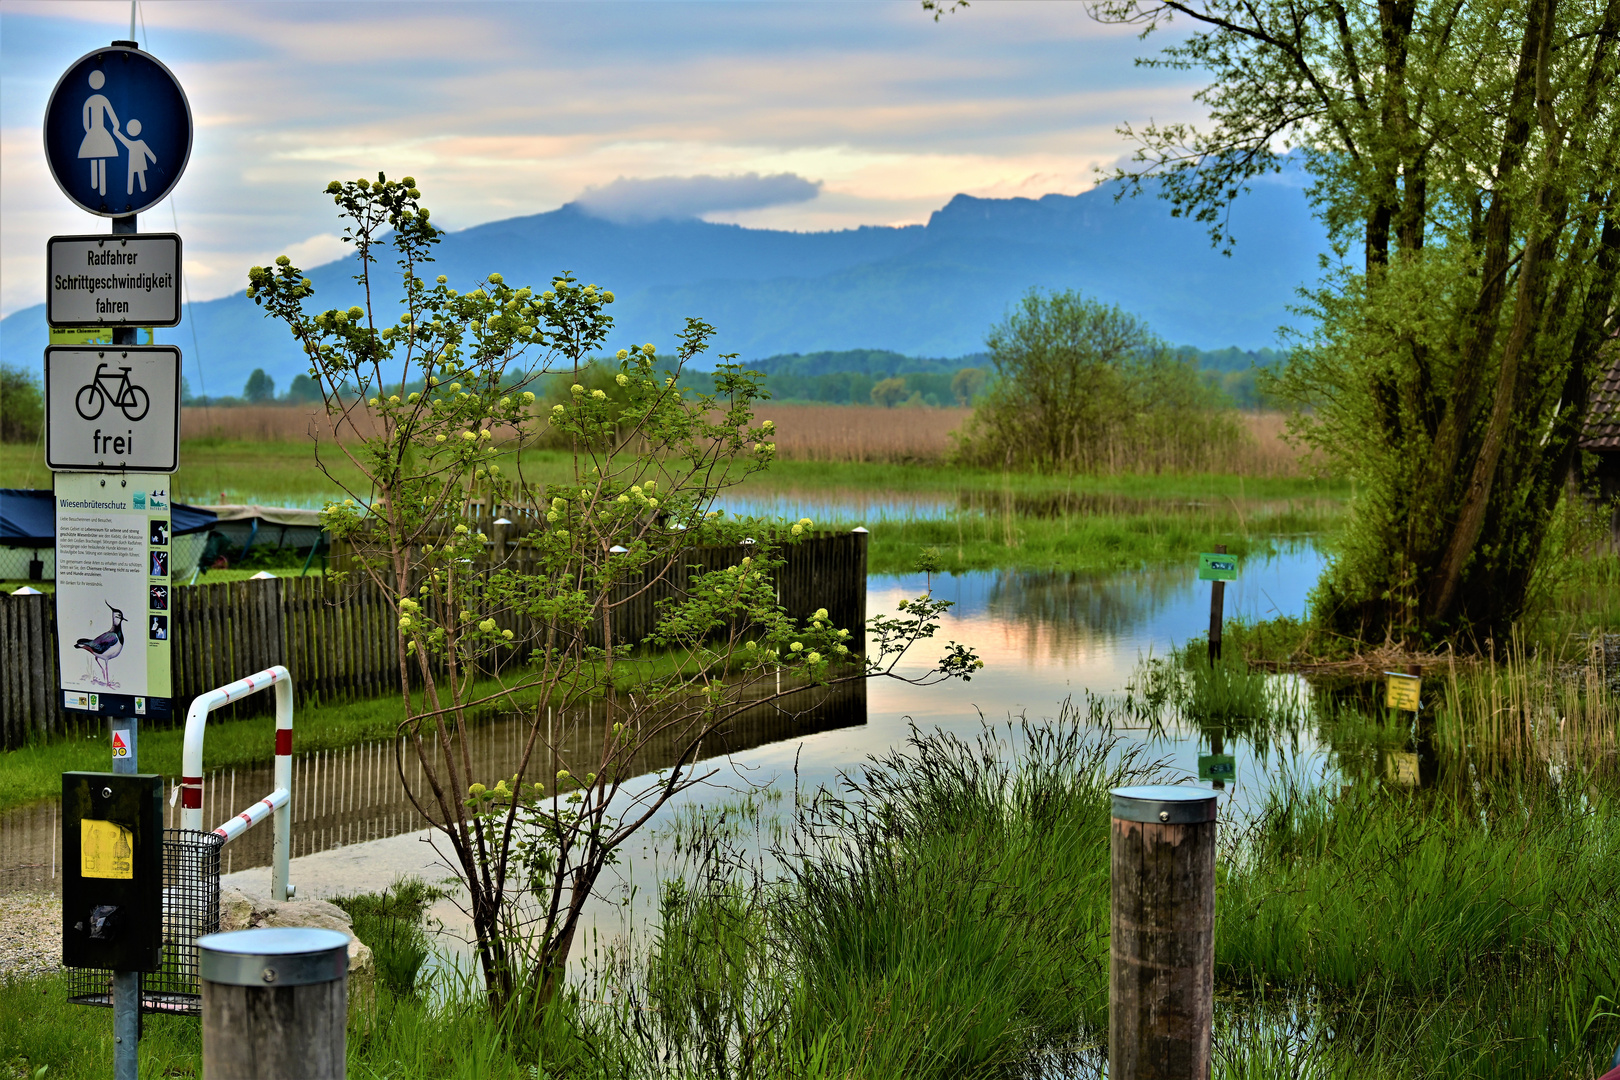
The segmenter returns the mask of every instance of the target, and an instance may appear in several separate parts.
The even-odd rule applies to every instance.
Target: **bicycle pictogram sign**
[[[75,397],[75,408],[82,419],[92,421],[100,417],[108,402],[122,411],[127,420],[136,423],[145,417],[150,407],[150,397],[145,389],[130,380],[131,366],[122,366],[120,376],[107,371],[107,363],[98,363],[95,374],[90,382],[80,388]]]
[[[46,464],[56,472],[174,472],[177,466],[181,408],[180,351],[168,345],[122,345],[111,348],[93,345],[52,345],[45,349],[44,379]],[[145,493],[138,490],[129,496],[138,508],[146,499]],[[167,503],[167,486],[153,488],[163,492]]]

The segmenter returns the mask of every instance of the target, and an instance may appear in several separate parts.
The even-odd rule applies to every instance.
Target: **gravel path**
[[[15,893],[0,897],[0,980],[31,977],[60,969],[61,945],[61,898],[49,894],[29,893]]]

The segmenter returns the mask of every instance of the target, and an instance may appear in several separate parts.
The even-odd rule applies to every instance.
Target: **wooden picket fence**
[[[354,576],[341,584],[320,576],[264,579],[178,587],[171,591],[171,643],[174,684],[173,717],[178,722],[195,695],[279,663],[289,667],[299,700],[327,702],[396,693],[400,682],[396,654],[397,614],[387,594]],[[16,748],[29,740],[83,727],[87,716],[61,708],[54,604],[50,595],[0,595],[0,748]],[[825,606],[834,625],[852,629],[852,648],[862,649],[866,609],[866,532],[820,533],[779,550],[785,562],[776,575],[777,596],[790,615],[801,619]],[[619,586],[613,630],[614,641],[639,641],[653,629],[660,601],[685,594],[693,564],[709,571],[738,563],[746,548],[690,548],[672,571],[654,583],[628,582]],[[498,620],[520,645],[540,644],[544,629],[515,616]],[[269,707],[262,694],[221,711],[221,717]],[[504,564],[521,570],[528,549],[517,547],[498,553]],[[598,627],[592,643],[602,643]]]

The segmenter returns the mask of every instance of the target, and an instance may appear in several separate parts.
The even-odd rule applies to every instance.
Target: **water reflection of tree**
[[[1104,572],[1040,571],[995,571],[987,597],[986,610],[992,618],[1023,629],[1032,647],[1038,646],[1050,657],[1071,654],[1076,646],[1103,644],[1137,630],[1187,586],[1187,572],[1184,566],[1162,566],[1127,575]]]

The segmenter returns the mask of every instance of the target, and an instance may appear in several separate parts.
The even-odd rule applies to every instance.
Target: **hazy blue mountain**
[[[572,204],[550,212],[481,225],[445,235],[435,269],[462,287],[497,269],[511,282],[544,283],[563,269],[616,291],[614,347],[650,341],[666,351],[689,314],[717,326],[715,352],[739,352],[744,358],[850,349],[887,350],[911,356],[959,357],[982,350],[985,331],[1029,288],[1075,288],[1141,316],[1166,340],[1205,349],[1272,347],[1297,287],[1314,279],[1325,240],[1298,187],[1280,182],[1258,185],[1232,209],[1238,245],[1230,258],[1212,249],[1203,226],[1170,216],[1167,203],[1152,197],[1114,201],[1112,186],[1077,196],[1050,195],[1034,200],[955,197],[923,226],[797,233],[684,220],[619,225],[590,216]],[[238,295],[195,305],[184,324],[157,335],[181,347],[194,393],[239,394],[252,369],[262,367],[284,388],[304,366],[287,332],[268,322],[251,302]],[[47,338],[42,305],[0,320],[0,361],[35,370]],[[322,306],[348,306],[356,296],[347,261],[310,269]]]

